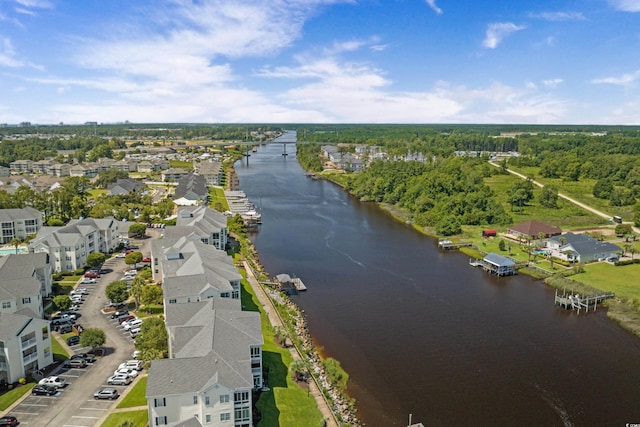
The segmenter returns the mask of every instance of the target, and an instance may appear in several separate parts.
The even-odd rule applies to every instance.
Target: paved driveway
[[[107,386],[106,381],[120,363],[131,358],[134,346],[129,334],[123,334],[120,328],[116,328],[112,320],[101,312],[107,302],[104,291],[107,284],[121,278],[125,265],[123,259],[112,258],[104,266],[109,272],[101,277],[95,285],[80,285],[90,292],[80,310],[81,316],[77,321],[86,328],[95,327],[103,329],[106,335],[105,354],[93,363],[82,369],[70,369],[58,374],[67,379],[69,384],[53,397],[37,396],[28,396],[17,406],[10,413],[18,418],[22,425],[29,426],[72,427],[92,427],[111,407],[116,405],[118,401],[95,401],[92,396],[96,389]],[[77,353],[86,350],[77,345],[70,348]],[[113,386],[121,392],[125,390],[125,386]]]

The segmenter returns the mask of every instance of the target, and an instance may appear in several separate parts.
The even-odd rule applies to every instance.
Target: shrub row
[[[617,266],[621,266],[635,264],[640,264],[640,257],[639,259],[635,259],[618,261],[614,262],[614,265]]]

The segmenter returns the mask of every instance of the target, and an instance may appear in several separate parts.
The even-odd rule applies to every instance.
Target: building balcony
[[[26,341],[22,341],[21,344],[21,349],[23,350],[27,349],[36,345],[37,341],[36,337],[31,339]]]
[[[8,369],[8,364],[5,362],[0,362],[0,371],[7,371]]]
[[[23,357],[23,364],[25,364],[25,365],[34,361],[38,359],[38,354],[39,353],[35,352],[28,355],[24,356]]]

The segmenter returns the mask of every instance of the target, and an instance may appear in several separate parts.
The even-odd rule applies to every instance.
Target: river
[[[309,290],[292,298],[305,311],[314,340],[327,356],[336,357],[350,375],[349,394],[356,399],[359,416],[369,426],[407,426],[409,414],[427,426],[478,425],[497,426],[623,426],[627,423],[640,423],[640,341],[606,318],[605,310],[579,315],[553,307],[554,290],[523,275],[498,279],[468,266],[468,258],[460,253],[441,253],[432,239],[395,220],[372,204],[358,202],[332,183],[307,178],[295,158],[295,146],[287,145],[288,156],[283,156],[282,144],[264,145],[246,161],[235,163],[242,189],[259,208],[264,222],[259,231],[250,236],[260,255],[261,264],[273,275],[286,272],[302,278]]]

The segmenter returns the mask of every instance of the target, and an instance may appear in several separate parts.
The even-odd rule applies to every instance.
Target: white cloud
[[[640,0],[608,0],[608,2],[614,9],[627,12],[640,12]]]
[[[53,8],[53,3],[49,0],[15,0],[17,1],[15,2],[24,7],[31,8],[49,9]]]
[[[506,37],[512,33],[525,29],[527,27],[522,25],[520,26],[510,22],[506,22],[504,23],[493,23],[489,25],[486,31],[486,36],[483,42],[483,47],[490,49],[495,49],[502,41]]]
[[[564,80],[560,78],[553,78],[555,79],[551,79],[543,80],[542,82],[545,87],[551,88],[555,88],[561,84]]]
[[[435,14],[441,14],[443,13],[442,9],[437,6],[436,4],[436,0],[426,0],[427,5],[437,13]]]
[[[539,13],[533,13],[529,15],[531,18],[547,20],[548,21],[558,21],[581,20],[586,20],[583,14],[579,12],[541,12]]]
[[[0,67],[4,66],[5,67],[15,68],[22,67],[26,65],[23,61],[15,58],[15,50],[12,43],[11,39],[4,37],[0,39]]]
[[[610,84],[623,86],[627,86],[632,84],[636,81],[640,79],[640,70],[630,73],[623,74],[619,76],[614,76],[597,79],[594,79],[590,82],[597,84]]]

